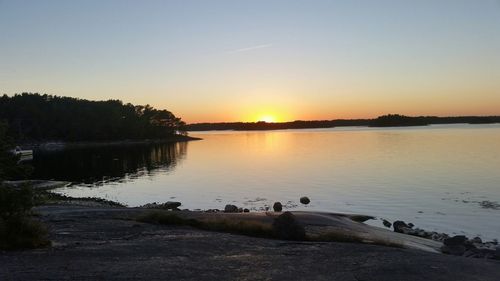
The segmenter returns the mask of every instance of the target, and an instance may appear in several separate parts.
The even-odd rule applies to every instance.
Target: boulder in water
[[[229,213],[237,213],[238,211],[238,207],[234,205],[228,204],[227,204],[224,209],[224,212]]]
[[[388,221],[384,219],[383,221],[383,225],[386,227],[390,228],[392,224]]]
[[[181,202],[169,201],[161,204],[157,204],[156,202],[143,205],[142,208],[155,209],[175,210],[178,210],[178,207],[182,205]]]
[[[304,204],[306,205],[310,203],[310,199],[307,197],[305,196],[300,198],[300,203]]]
[[[282,204],[279,202],[275,202],[273,206],[273,210],[276,212],[281,212],[283,207],[282,208]]]
[[[405,222],[398,220],[393,223],[393,226],[394,232],[403,233],[409,229],[411,229]]]

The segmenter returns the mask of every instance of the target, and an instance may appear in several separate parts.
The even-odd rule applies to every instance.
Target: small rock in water
[[[238,211],[238,207],[234,205],[228,204],[227,204],[224,209],[224,212],[229,213],[237,213]]]
[[[250,210],[246,208],[242,210],[244,211],[243,212],[247,213],[251,211]]]
[[[295,217],[292,213],[287,211],[282,214],[274,219],[273,225],[273,231],[278,238],[288,240],[305,240],[305,230],[303,226],[298,223]]]
[[[403,233],[405,232],[405,229],[410,229],[410,228],[405,222],[401,221],[398,220],[393,223],[393,226],[394,232]]]
[[[300,198],[300,203],[304,204],[306,205],[310,203],[310,199],[307,197],[305,196]]]
[[[474,238],[470,240],[470,242],[478,244],[482,244],[482,239],[479,237],[474,237]]]
[[[276,212],[281,212],[282,210],[282,204],[279,202],[275,202],[273,206],[273,210]]]
[[[392,224],[388,221],[384,219],[383,221],[383,225],[386,227],[390,228]]]
[[[182,205],[180,202],[169,201],[161,204],[157,204],[156,202],[143,205],[142,208],[162,209],[171,210],[178,210],[178,207]]]
[[[408,227],[411,228],[415,227],[414,226],[414,224],[412,223],[408,223]]]
[[[162,208],[165,209],[175,209],[182,205],[181,204],[180,202],[169,201],[167,202],[162,204]]]
[[[479,203],[482,208],[489,209],[500,210],[500,204],[496,202],[486,200],[486,201],[479,202]]]

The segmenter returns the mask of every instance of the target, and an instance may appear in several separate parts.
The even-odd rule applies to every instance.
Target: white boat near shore
[[[16,155],[20,156],[20,161],[29,161],[33,159],[33,150],[24,150],[17,146],[13,151],[12,149],[12,153]]]

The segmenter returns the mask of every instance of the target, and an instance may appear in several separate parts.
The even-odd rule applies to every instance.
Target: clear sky
[[[115,0],[47,1],[0,0],[0,93],[12,94],[28,91],[92,99],[116,99],[168,109],[188,122],[217,121],[295,120],[373,117],[388,113],[415,115],[500,115],[500,0],[357,0],[321,1],[225,0],[131,1]]]

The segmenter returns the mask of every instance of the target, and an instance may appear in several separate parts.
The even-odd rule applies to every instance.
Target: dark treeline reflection
[[[174,169],[177,163],[183,159],[187,152],[187,142],[161,144],[93,147],[77,148],[73,148],[55,151],[35,151],[33,163],[34,168],[34,173],[32,177],[38,179],[47,179],[71,181],[78,183],[97,184],[112,181],[126,181],[141,176]]]

